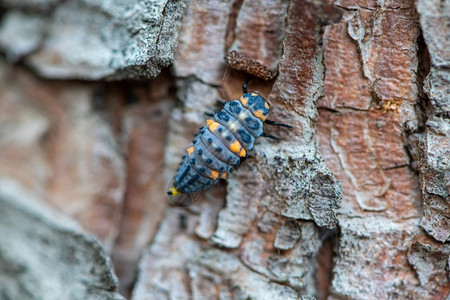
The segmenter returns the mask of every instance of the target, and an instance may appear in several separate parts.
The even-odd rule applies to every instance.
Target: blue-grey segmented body
[[[264,136],[263,129],[263,123],[266,119],[269,112],[269,103],[262,97],[255,93],[247,93],[245,83],[244,85],[244,95],[238,100],[227,102],[222,110],[214,114],[214,120],[207,120],[207,126],[200,129],[200,133],[196,135],[192,143],[186,150],[187,154],[184,158],[174,178],[174,186],[169,189],[168,194],[170,195],[195,193],[208,188],[212,185],[217,183],[221,179],[225,179],[228,173],[240,165],[241,159],[246,157],[249,150],[252,150],[256,138]],[[271,122],[279,126],[280,123]]]

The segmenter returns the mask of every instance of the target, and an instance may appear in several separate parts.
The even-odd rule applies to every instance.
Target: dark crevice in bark
[[[417,152],[416,145],[414,145],[408,140],[407,139],[404,148],[406,154],[407,154],[409,161],[408,168],[413,171],[416,175],[417,176],[419,176],[417,165],[418,163],[418,157],[412,153],[416,153]]]
[[[398,165],[390,167],[382,168],[380,169],[383,170],[392,170],[402,168],[409,166],[408,164],[401,164],[403,165]]]
[[[244,1],[242,0],[237,0],[233,3],[229,17],[228,22],[226,29],[225,42],[225,53],[229,53],[228,52],[235,39],[236,32],[235,31],[236,27],[237,17],[240,11]]]
[[[327,111],[333,113],[339,113],[341,112],[337,109],[334,109],[330,107],[318,106],[317,108],[320,113],[320,110]]]
[[[162,13],[163,19],[162,17],[161,21],[158,35],[155,42],[157,48],[158,48],[158,44],[163,30],[164,28],[164,21],[166,20],[165,15],[166,17],[166,8],[169,4],[170,6],[169,2],[166,2],[162,11]],[[137,32],[136,33],[137,35]]]
[[[418,118],[419,124],[417,130],[418,133],[424,132],[425,128],[425,124],[428,118],[427,113],[426,114],[429,101],[428,97],[423,88],[424,86],[424,81],[426,77],[429,73],[431,64],[430,57],[426,43],[425,43],[422,31],[421,30],[417,40],[418,69],[417,72],[417,84],[419,93],[418,97],[418,101],[416,104],[416,113]]]
[[[328,107],[320,106],[318,107],[317,107],[319,111],[322,110],[327,111],[333,113],[337,113],[335,114],[342,113],[347,111],[364,112],[368,112],[371,110],[369,109],[365,109],[348,106],[338,106],[334,108]]]
[[[347,106],[341,106],[337,107],[341,113],[341,110],[345,110],[361,112],[367,112],[371,111],[368,109],[364,109],[355,107]]]
[[[421,30],[417,39],[417,49],[418,65],[416,75],[416,80],[418,91],[418,99],[414,106],[417,119],[417,127],[412,130],[409,128],[403,128],[404,136],[404,145],[405,153],[408,155],[409,161],[408,167],[419,177],[418,167],[419,159],[418,155],[419,149],[419,144],[416,136],[425,132],[425,125],[428,118],[427,111],[429,100],[427,94],[423,91],[424,81],[430,71],[430,56]]]
[[[331,230],[324,228],[319,228],[319,234],[321,241],[322,239],[322,244],[318,252],[318,259],[317,266],[318,266],[315,279],[316,283],[316,292],[317,290],[316,298],[319,300],[323,300],[327,299],[330,293],[329,289],[331,285],[333,276],[333,258],[335,254],[334,250],[336,243],[338,231],[335,229]]]
[[[404,123],[403,126],[404,150],[409,159],[408,167],[419,177],[418,167],[419,159],[418,155],[419,147],[417,136],[425,132],[425,125],[428,118],[427,111],[429,100],[427,94],[423,91],[424,81],[430,70],[430,57],[421,29],[419,29],[420,33],[417,38],[417,50],[418,64],[416,73],[416,80],[418,92],[418,96],[417,101],[414,105],[414,107],[417,119],[417,124],[416,128],[408,128]]]

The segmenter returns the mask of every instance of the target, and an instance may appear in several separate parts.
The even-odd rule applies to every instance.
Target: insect
[[[247,85],[250,80],[246,80],[243,85],[243,95],[237,100],[226,102],[223,109],[212,115],[213,119],[207,119],[207,127],[202,127],[188,148],[181,164],[173,180],[174,184],[168,191],[168,195],[188,194],[202,191],[217,183],[238,167],[247,156],[248,152],[253,149],[255,139],[259,137],[265,137],[277,140],[280,139],[263,131],[263,123],[291,128],[293,126],[266,119],[270,110],[270,106],[267,100],[257,93],[247,91]]]

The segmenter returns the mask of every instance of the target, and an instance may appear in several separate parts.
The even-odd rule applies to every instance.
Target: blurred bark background
[[[313,297],[320,299],[447,299],[450,291],[450,196],[450,5],[448,1],[405,0],[377,1],[263,0],[206,1],[160,0],[150,1],[50,0],[0,0],[0,267],[0,299],[309,299]],[[255,78],[249,88],[263,93],[271,104],[271,119],[294,125],[292,130],[267,126],[267,131],[282,138],[281,142],[259,139],[247,161],[222,184],[192,198],[193,204],[185,209],[170,203],[164,194],[186,147],[205,120],[204,112],[216,111],[216,99],[234,100],[242,94],[242,83],[250,76],[244,69],[260,65],[259,78],[277,69],[277,77],[268,81]],[[232,51],[248,59],[238,63],[224,59]]]

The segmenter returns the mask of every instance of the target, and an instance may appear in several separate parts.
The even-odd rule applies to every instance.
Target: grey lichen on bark
[[[437,1],[417,1],[417,7],[420,17],[420,22],[425,42],[428,48],[431,63],[430,72],[424,81],[424,90],[429,99],[426,113],[428,118],[425,127],[425,132],[420,136],[419,167],[424,209],[424,214],[420,225],[432,236],[440,242],[450,242],[450,236],[450,105],[449,87],[450,83],[450,42],[448,30],[450,23],[450,6],[448,2],[441,3]]]
[[[334,272],[334,277],[331,288],[331,294],[344,295],[351,298],[358,298],[362,295],[374,295],[378,294],[389,295],[403,295],[405,291],[413,288],[416,283],[416,279],[413,273],[407,268],[400,267],[400,263],[405,263],[408,246],[420,232],[417,225],[418,219],[398,222],[376,216],[364,217],[364,226],[361,226],[359,218],[344,217],[340,218],[341,229],[342,233],[337,245]],[[379,270],[380,265],[386,263],[396,269],[396,274],[387,281],[374,280],[374,276],[384,276]],[[396,257],[403,262],[395,263]],[[383,287],[382,293],[379,287],[381,283]],[[356,275],[358,284],[354,284]]]
[[[160,74],[161,69],[170,65],[173,61],[173,54],[177,44],[178,30],[187,2],[183,0],[137,1],[113,1],[107,2],[92,0],[73,1],[47,1],[39,4],[32,1],[5,1],[2,5],[21,8],[25,11],[8,10],[0,27],[0,46],[12,60],[22,59],[42,76],[50,78],[74,78],[94,80],[103,79],[152,78]],[[42,10],[32,9],[36,6]]]
[[[443,299],[449,294],[448,290],[449,284],[448,273],[448,269],[450,250],[450,244],[445,244],[438,247],[434,247],[429,244],[418,241],[415,241],[411,246],[407,254],[408,261],[416,272],[420,283],[420,285],[415,292],[416,298],[426,299],[431,297],[435,299]]]
[[[0,184],[0,290],[2,299],[125,299],[117,293],[118,282],[108,255],[97,239],[82,232],[80,227],[76,223],[57,213],[31,195],[16,182],[2,178]]]
[[[0,0],[0,5],[10,8],[17,9],[33,10],[36,11],[45,12],[52,8],[59,0]]]
[[[286,218],[293,220],[299,219],[306,220],[313,220],[318,226],[332,228],[337,227],[337,221],[335,211],[338,207],[342,194],[342,189],[317,152],[315,146],[295,146],[291,143],[284,143],[278,146],[271,143],[263,143],[256,151],[255,157],[247,160],[245,164],[237,171],[235,176],[228,180],[227,207],[219,213],[218,226],[212,240],[222,246],[230,248],[238,248],[242,238],[249,230],[252,223],[263,215],[266,210],[275,214],[282,220]],[[294,146],[297,151],[291,151]]]

